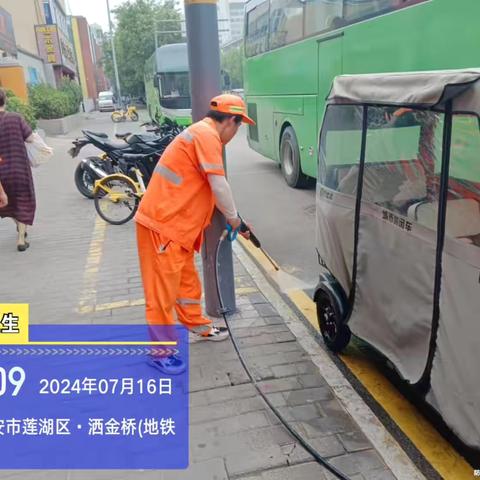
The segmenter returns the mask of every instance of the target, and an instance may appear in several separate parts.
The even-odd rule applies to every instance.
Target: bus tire
[[[300,153],[297,140],[294,129],[290,126],[288,126],[283,131],[280,144],[280,159],[281,169],[286,182],[291,188],[307,188],[311,183],[311,178],[306,175],[302,172],[300,158]]]

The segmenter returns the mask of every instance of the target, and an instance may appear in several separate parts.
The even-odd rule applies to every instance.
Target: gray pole
[[[115,45],[114,41],[112,24],[109,4],[109,0],[106,0],[108,16],[109,27],[111,44],[114,69],[116,82],[117,94],[120,101],[121,101],[121,94],[119,76],[116,56]]]
[[[220,56],[218,32],[217,5],[216,0],[185,0],[185,10],[188,52],[191,85],[192,107],[192,121],[199,121],[205,116],[209,109],[210,99],[221,93],[220,74]],[[222,214],[216,210],[211,225],[205,232],[205,238],[202,250],[203,270],[205,297],[207,314],[211,316],[220,316],[221,312],[215,281],[215,257],[216,247],[220,237],[226,226],[226,221]],[[227,313],[232,313],[236,310],[232,252],[230,243],[226,241],[222,248],[219,259],[220,285],[224,306]]]

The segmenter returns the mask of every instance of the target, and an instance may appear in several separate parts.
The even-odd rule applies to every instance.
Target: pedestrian
[[[225,340],[228,336],[227,328],[214,326],[211,320],[202,315],[201,302],[201,285],[194,263],[194,252],[200,250],[203,239],[203,233],[211,221],[215,206],[222,212],[231,228],[237,230],[241,223],[232,195],[231,189],[225,177],[223,162],[223,148],[236,134],[242,122],[254,125],[254,121],[247,116],[244,102],[239,96],[225,94],[213,98],[206,118],[192,125],[177,136],[161,156],[136,215],[137,241],[141,272],[146,304],[146,319],[149,325],[175,325],[174,310],[179,321],[200,340],[215,341]],[[185,368],[184,362],[176,356],[152,358],[155,367],[166,373],[181,373]]]
[[[1,183],[0,181],[0,208],[4,207],[8,205],[8,198],[5,192]]]
[[[26,149],[25,142],[33,142],[32,130],[21,114],[5,111],[7,99],[5,90],[0,88],[0,180],[8,200],[8,204],[0,208],[0,218],[9,217],[15,221],[17,228],[17,249],[21,252],[25,251],[30,245],[26,240],[27,234],[27,225],[33,225],[36,205],[32,172]]]

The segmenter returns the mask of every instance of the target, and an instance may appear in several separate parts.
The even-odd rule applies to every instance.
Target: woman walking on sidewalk
[[[0,208],[7,206],[8,202],[8,198],[2,186],[1,181],[0,184]]]
[[[0,217],[10,217],[16,222],[18,235],[17,242],[17,249],[23,253],[30,245],[26,240],[26,226],[33,224],[36,205],[32,173],[26,149],[25,142],[33,142],[32,130],[23,117],[19,114],[5,111],[6,99],[6,92],[0,88],[0,180],[9,203],[5,206],[0,205]]]

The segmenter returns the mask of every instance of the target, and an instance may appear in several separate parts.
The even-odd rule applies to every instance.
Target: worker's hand
[[[241,224],[241,220],[239,216],[227,219],[227,223],[231,226],[233,231],[238,230]]]
[[[6,207],[8,204],[8,198],[5,192],[3,190],[1,191],[0,192],[0,208]]]

